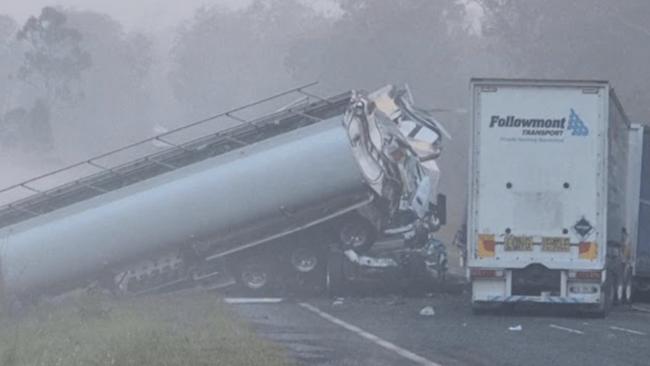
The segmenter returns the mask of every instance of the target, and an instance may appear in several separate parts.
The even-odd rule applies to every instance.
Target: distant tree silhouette
[[[82,35],[79,31],[66,25],[66,15],[51,7],[43,8],[39,17],[30,17],[17,34],[17,39],[25,45],[24,61],[18,72],[18,77],[42,91],[46,100],[50,103],[61,101],[72,103],[76,102],[82,94],[74,84],[80,80],[82,72],[88,69],[92,64],[90,54],[81,48]]]

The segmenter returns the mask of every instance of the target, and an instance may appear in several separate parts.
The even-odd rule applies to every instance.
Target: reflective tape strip
[[[525,302],[548,303],[557,303],[561,304],[572,303],[576,304],[585,303],[594,303],[589,301],[574,297],[550,296],[547,297],[533,296],[513,295],[511,296],[493,296],[488,298],[487,301],[498,302],[506,302],[510,303],[515,302]]]

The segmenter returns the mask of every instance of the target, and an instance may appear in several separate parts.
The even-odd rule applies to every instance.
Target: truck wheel
[[[370,249],[376,239],[377,235],[376,229],[371,223],[364,219],[355,217],[350,219],[343,223],[339,229],[338,234],[342,249],[351,249],[358,253],[363,253]]]
[[[318,267],[320,263],[319,254],[315,248],[311,247],[297,247],[292,250],[291,257],[291,263],[294,269],[298,272],[303,273],[307,273],[312,272]]]
[[[471,306],[472,314],[475,315],[485,315],[488,313],[489,309],[488,309],[484,306],[481,304],[472,303]]]
[[[472,302],[471,307],[471,308],[473,315],[481,316],[482,315],[487,315],[493,313],[494,313],[499,309],[501,308],[499,304],[484,303],[476,302]]]
[[[242,289],[251,293],[261,293],[268,289],[271,279],[271,275],[269,266],[258,260],[244,260],[238,267],[236,280]]]
[[[438,281],[443,283],[446,282],[447,278],[448,270],[447,258],[447,254],[448,253],[445,252],[441,253],[438,259],[438,269],[439,267],[438,276]]]
[[[625,300],[624,301],[625,295],[625,286],[623,278],[619,278],[623,276],[618,276],[620,277],[615,280],[616,286],[615,291],[615,295],[613,303],[617,305],[622,304]]]
[[[625,278],[626,278],[624,284],[624,295],[623,300],[625,304],[632,304],[633,292],[632,276],[628,273]]]
[[[333,251],[330,251],[328,258],[325,279],[325,284],[329,297],[345,296],[348,286],[348,280],[345,274],[344,269],[345,259],[342,253]]]
[[[608,281],[604,284],[602,288],[603,294],[601,303],[599,303],[595,310],[591,312],[594,315],[599,318],[603,318],[608,315],[613,305],[615,294],[615,287],[613,283]]]

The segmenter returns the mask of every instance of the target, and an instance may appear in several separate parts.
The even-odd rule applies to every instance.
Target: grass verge
[[[259,339],[244,325],[235,319],[226,307],[214,295],[194,292],[186,292],[164,295],[118,300],[99,295],[81,294],[69,297],[57,303],[40,304],[18,318],[1,317],[0,322],[0,366],[109,366],[157,366],[226,365],[230,366],[249,365],[287,365],[288,361],[277,347]]]

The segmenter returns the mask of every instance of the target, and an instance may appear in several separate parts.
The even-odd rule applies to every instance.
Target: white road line
[[[637,335],[642,335],[640,336],[646,335],[646,333],[639,331],[631,329],[621,327],[613,326],[608,327],[613,330],[624,332]]]
[[[584,332],[579,330],[565,327],[556,325],[554,324],[550,324],[549,327],[556,329],[561,330],[572,333],[579,334],[584,334]]]
[[[285,300],[282,298],[224,298],[223,301],[228,304],[260,304],[279,303]]]
[[[370,333],[354,325],[348,323],[327,313],[308,303],[299,303],[300,306],[316,314],[326,320],[330,322],[354,333],[361,337],[371,341],[376,344],[388,350],[392,351],[400,356],[420,365],[429,366],[441,366],[440,364],[436,363],[414,353]]]

